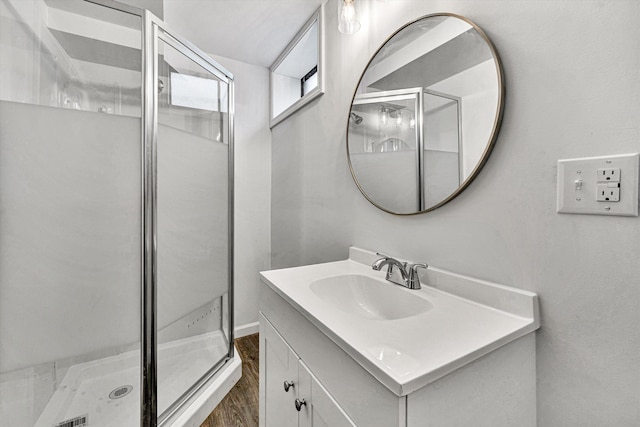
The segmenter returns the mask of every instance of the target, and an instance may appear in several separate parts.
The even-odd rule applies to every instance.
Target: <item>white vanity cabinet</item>
[[[337,427],[348,426],[373,427],[467,427],[532,427],[536,426],[535,405],[535,342],[533,334],[529,334],[406,396],[397,396],[385,387],[283,299],[264,285],[261,294],[260,339],[260,427],[319,426]],[[305,399],[306,405],[298,412],[295,406],[295,399]],[[294,385],[288,392],[284,391],[284,381],[293,381]]]
[[[344,412],[299,357],[265,318],[261,315],[260,324],[260,358],[261,388],[260,427],[354,427],[355,425]]]
[[[423,283],[434,284],[410,293],[411,297],[429,300],[429,309],[420,314],[388,320],[370,319],[356,312],[345,312],[340,300],[322,301],[318,286],[348,275],[376,279],[379,272],[372,272],[370,265],[376,254],[352,249],[353,260],[263,272],[260,293],[260,427],[318,426],[401,427],[536,427],[536,372],[534,331],[539,327],[537,295],[531,293],[431,268]],[[296,411],[296,399],[306,403]],[[285,382],[294,382],[287,393],[284,386]]]

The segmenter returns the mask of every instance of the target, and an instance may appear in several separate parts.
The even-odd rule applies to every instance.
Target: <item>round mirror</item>
[[[504,93],[502,68],[495,48],[482,30],[466,18],[451,14],[435,14],[426,16],[404,26],[389,38],[370,60],[360,80],[352,102],[348,123],[347,148],[351,171],[358,188],[369,201],[379,208],[390,213],[407,215],[434,210],[456,197],[473,180],[487,160],[497,136],[502,116]]]

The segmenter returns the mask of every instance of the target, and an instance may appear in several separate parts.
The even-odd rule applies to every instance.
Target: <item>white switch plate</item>
[[[640,153],[598,157],[558,160],[557,209],[557,213],[591,214],[600,215],[638,216],[639,199],[638,194],[640,159]],[[598,183],[603,184],[597,171],[602,169],[615,170],[620,181],[619,201],[597,201],[597,195]]]

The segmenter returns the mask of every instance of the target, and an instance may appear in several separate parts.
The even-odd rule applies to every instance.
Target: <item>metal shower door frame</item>
[[[111,0],[83,0],[85,1],[140,17],[142,22],[142,122],[141,146],[143,151],[142,160],[142,214],[143,234],[141,246],[143,264],[141,274],[141,410],[140,423],[141,427],[155,427],[162,424],[179,409],[182,404],[191,397],[228,361],[234,356],[233,308],[234,298],[233,286],[234,238],[233,226],[234,208],[234,75],[212,59],[207,54],[179,35],[151,12]],[[158,125],[158,94],[157,90],[158,72],[158,40],[161,40],[184,55],[228,85],[228,246],[229,250],[228,259],[228,290],[227,307],[229,331],[229,344],[226,355],[205,374],[158,418],[157,407],[157,225],[157,147]]]
[[[234,169],[233,164],[234,152],[233,148],[234,130],[234,83],[232,73],[213,60],[205,53],[170,29],[165,23],[146,9],[143,15],[143,111],[144,121],[143,132],[144,148],[143,185],[144,191],[143,204],[144,244],[143,301],[143,344],[142,351],[143,383],[142,413],[141,418],[143,427],[161,425],[173,414],[234,355],[233,336],[233,255]],[[160,39],[228,85],[228,133],[228,181],[229,185],[228,198],[228,246],[229,250],[228,259],[229,284],[228,288],[227,311],[229,318],[229,344],[227,355],[215,365],[162,414],[157,414],[157,238],[157,148],[158,126],[158,43]]]

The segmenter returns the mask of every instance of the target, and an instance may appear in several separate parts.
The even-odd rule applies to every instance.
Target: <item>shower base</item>
[[[74,365],[69,368],[62,381],[33,427],[80,427],[84,426],[99,427],[139,426],[140,412],[140,352],[137,350]],[[226,340],[220,331],[173,341],[160,345],[158,351],[158,413],[161,414],[224,355],[227,350]],[[241,374],[239,357],[235,356],[186,404],[181,413],[176,413],[167,425],[178,426],[190,422],[190,418],[207,415],[238,380]],[[204,405],[210,408],[199,408]]]

